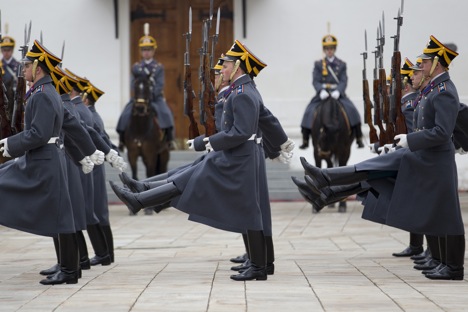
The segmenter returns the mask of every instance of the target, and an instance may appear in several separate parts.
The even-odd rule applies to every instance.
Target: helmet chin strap
[[[32,80],[35,81],[36,75],[36,70],[38,65],[38,61],[39,60],[35,59],[32,66]]]
[[[240,60],[236,60],[235,65],[234,63],[233,71],[231,73],[229,80],[230,81],[232,80],[240,65]]]
[[[432,76],[434,70],[438,63],[439,57],[436,55],[433,60],[433,63],[430,71],[429,76]]]

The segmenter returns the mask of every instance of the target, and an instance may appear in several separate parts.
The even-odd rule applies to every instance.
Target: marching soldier
[[[314,111],[319,103],[331,96],[335,99],[341,102],[349,119],[350,125],[355,135],[358,146],[360,148],[364,147],[362,142],[361,119],[359,113],[354,105],[345,94],[348,79],[346,63],[335,56],[336,49],[338,41],[336,37],[332,35],[325,35],[322,40],[322,45],[325,55],[323,59],[315,62],[312,78],[312,84],[317,93],[306,108],[301,124],[301,130],[303,137],[303,142],[299,149],[307,149],[309,145],[309,140],[311,133]]]
[[[132,67],[132,85],[135,78],[139,76],[148,76],[152,84],[151,105],[156,113],[157,119],[160,127],[165,133],[166,140],[172,147],[172,142],[174,138],[174,124],[173,115],[169,107],[166,102],[164,95],[164,87],[165,83],[164,68],[163,64],[159,62],[155,59],[155,54],[157,47],[157,43],[154,37],[149,35],[149,29],[145,28],[145,35],[139,39],[139,45],[142,59],[139,63],[135,63]],[[119,134],[119,149],[122,150],[125,144],[125,131],[130,119],[133,104],[133,100],[131,100],[124,109],[119,119],[116,130]]]
[[[0,42],[0,46],[2,54],[2,59],[0,62],[0,68],[2,68],[3,76],[3,81],[7,92],[6,93],[9,103],[9,108],[13,109],[13,105],[16,91],[19,62],[13,57],[13,53],[15,45],[15,41],[12,37],[8,36],[4,36]],[[8,115],[11,116],[11,110]]]
[[[435,249],[430,245],[433,258],[436,253],[440,259],[431,261],[423,272],[427,278],[445,280],[464,280],[465,235],[458,194],[458,182],[454,147],[452,136],[460,106],[457,90],[450,78],[448,67],[458,53],[450,49],[431,36],[428,44],[423,51],[421,67],[424,75],[430,79],[428,85],[422,90],[421,99],[413,113],[413,133],[395,135],[394,139],[398,141],[397,145],[401,147],[394,152],[367,160],[352,166],[324,169],[320,169],[308,164],[305,159],[301,159],[307,174],[306,179],[313,190],[318,190],[333,185],[342,185],[365,181],[372,186],[373,180],[378,181],[387,178],[395,179],[394,184],[388,184],[387,189],[381,187],[378,196],[389,199],[379,209],[386,209],[385,218],[377,222],[399,228],[409,232],[423,234],[437,238],[439,247]]]

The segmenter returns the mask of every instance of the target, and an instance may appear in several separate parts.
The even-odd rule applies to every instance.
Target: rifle
[[[8,137],[12,135],[11,130],[9,123],[9,119],[7,114],[8,106],[8,99],[6,95],[6,88],[3,82],[3,67],[2,69],[0,65],[0,131],[1,131],[0,135],[2,139]],[[2,42],[1,21],[0,23],[0,43]],[[1,17],[1,13],[0,11],[0,15]]]
[[[199,132],[198,125],[195,119],[194,115],[193,100],[195,96],[192,85],[191,73],[190,56],[190,45],[192,29],[192,10],[190,6],[189,13],[189,28],[188,32],[184,35],[186,38],[186,50],[184,54],[184,67],[185,71],[184,88],[184,114],[188,117],[190,121],[189,130],[189,138],[192,139],[199,136]]]
[[[213,113],[215,101],[214,100],[214,86],[211,80],[210,67],[210,54],[208,51],[208,33],[209,23],[211,24],[212,15],[210,11],[210,20],[203,20],[202,39],[202,46],[200,50],[200,71],[199,69],[200,87],[199,105],[200,111],[200,122],[205,128],[205,136],[209,136],[216,133],[215,122]],[[211,96],[210,92],[213,92]]]
[[[395,108],[396,114],[392,114],[391,116],[395,125],[395,134],[406,134],[407,130],[405,118],[401,110],[402,85],[400,67],[401,69],[401,54],[399,50],[400,29],[401,25],[402,27],[403,19],[402,15],[403,11],[404,0],[402,0],[401,5],[401,10],[398,11],[398,15],[395,19],[397,20],[397,33],[394,37],[394,50],[392,60],[392,89],[391,96],[393,104]]]
[[[373,88],[374,110],[374,125],[378,126],[379,130],[379,145],[382,146],[387,143],[387,135],[382,123],[381,112],[381,103],[379,89],[380,89],[379,72],[378,62],[379,56],[379,46],[377,46],[377,50],[372,53],[375,53],[375,65],[373,73]],[[377,41],[379,41],[379,32],[377,29]]]
[[[372,122],[372,113],[371,111],[373,107],[371,101],[370,102],[369,87],[366,72],[367,47],[367,34],[365,30],[365,52],[361,53],[363,56],[363,61],[364,65],[363,70],[363,90],[364,110],[365,114],[364,115],[364,119],[365,123],[369,125],[369,138],[371,143],[376,143],[378,140],[377,132]]]
[[[21,61],[18,67],[18,78],[16,91],[13,110],[11,121],[11,127],[14,133],[17,133],[23,130],[24,126],[24,101],[26,89],[26,84],[25,79],[23,75],[23,65]],[[31,32],[31,21],[29,25],[29,29],[27,32],[27,24],[25,27],[25,41],[24,45],[19,48],[22,54],[22,59],[24,59],[28,50],[29,41]]]
[[[381,117],[386,126],[385,129],[386,135],[386,139],[385,144],[393,142],[394,135],[394,126],[391,122],[390,113],[390,107],[388,91],[387,92],[386,74],[385,70],[383,66],[383,49],[385,42],[385,34],[384,25],[382,29],[382,25],[384,22],[384,16],[381,24],[379,24],[379,49],[379,86],[380,100],[382,104],[382,115]]]

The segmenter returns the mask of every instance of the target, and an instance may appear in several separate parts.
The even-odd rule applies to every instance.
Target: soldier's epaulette
[[[445,82],[442,82],[438,84],[438,89],[439,93],[442,92],[446,91],[446,86]]]
[[[238,94],[243,93],[244,89],[244,85],[241,85],[237,87],[236,94]]]
[[[42,85],[38,86],[38,87],[34,89],[32,93],[35,94],[43,91],[43,86],[45,85]]]

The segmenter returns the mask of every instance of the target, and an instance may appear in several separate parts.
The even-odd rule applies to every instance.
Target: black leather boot
[[[111,262],[112,264],[114,261],[114,249],[113,236],[112,231],[110,225],[101,225],[106,241],[108,249]]]
[[[307,162],[304,157],[300,157],[302,165],[305,170],[306,174],[310,176],[314,180],[316,185],[318,189],[328,186],[337,185],[345,185],[363,181],[367,179],[368,175],[368,171],[361,171],[357,172],[354,165],[350,166],[336,167],[323,169],[315,167]]]
[[[306,182],[302,181],[297,178],[293,176],[291,178],[294,184],[304,193],[308,194],[310,198],[315,198],[316,196],[320,196],[321,194],[320,190],[316,188],[312,188],[308,186]]]
[[[246,252],[243,255],[235,257],[236,258],[231,258],[230,261],[234,263],[243,263],[249,259],[249,257],[248,252],[249,254],[248,241],[247,234],[243,233],[245,234],[242,234],[243,241]]]
[[[239,274],[235,275],[231,275],[231,279],[238,281],[257,280],[267,280],[266,263],[266,246],[265,239],[263,231],[254,231],[248,230],[247,234],[249,246],[249,250],[251,265],[246,270]]]
[[[53,237],[54,248],[55,250],[57,260],[57,264],[54,265],[48,269],[43,270],[39,272],[42,275],[46,276],[54,274],[60,270],[60,261],[59,244],[58,237]]]
[[[88,225],[87,228],[88,235],[89,237],[95,253],[94,257],[90,259],[90,266],[100,265],[106,266],[111,264],[111,259],[109,254],[109,250],[107,244],[102,227],[98,223],[93,225]]]
[[[269,275],[273,275],[274,273],[274,264],[275,258],[273,241],[272,236],[265,236],[266,247],[266,251],[267,257],[266,256],[267,262],[266,260],[267,266],[266,268],[268,276]]]
[[[465,243],[465,235],[448,235],[444,238],[445,242],[445,255],[442,262],[445,265],[438,270],[434,272],[427,272],[425,275],[427,278],[437,280],[463,280],[464,276],[464,265]]]
[[[115,193],[124,204],[135,214],[141,210],[142,208],[160,205],[165,203],[169,201],[173,198],[180,194],[180,192],[172,182],[156,188],[140,193],[135,194],[124,189],[116,185],[111,181],[109,181],[110,184]]]
[[[411,256],[411,260],[418,261],[419,261],[426,258],[426,257],[431,256],[431,252],[429,246],[427,246],[427,248],[421,253],[417,255]]]
[[[78,231],[76,234],[79,251],[80,262],[80,266],[82,270],[86,270],[90,269],[90,263],[89,256],[87,248],[87,244],[82,231]]]
[[[54,274],[39,282],[44,285],[67,284],[75,284],[78,282],[79,272],[79,259],[78,261],[79,254],[77,241],[75,232],[70,234],[59,234],[60,259],[61,261],[60,266],[60,270]]]
[[[146,180],[141,181],[135,180],[130,177],[124,172],[120,173],[122,174],[119,174],[121,180],[132,192],[137,193],[143,192],[156,187],[161,186],[169,182],[166,181],[168,180],[145,181]]]
[[[421,246],[414,246],[410,245],[403,250],[403,251],[396,253],[392,253],[393,256],[398,257],[408,257],[419,254],[423,252],[423,247]]]

